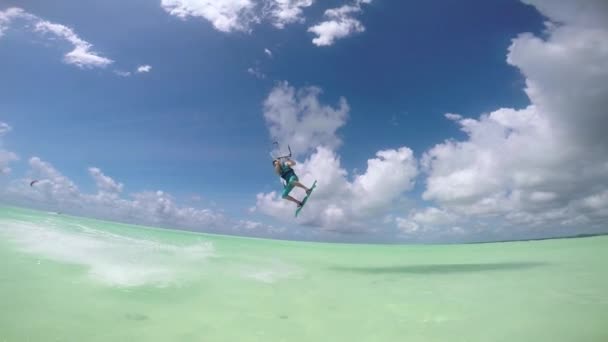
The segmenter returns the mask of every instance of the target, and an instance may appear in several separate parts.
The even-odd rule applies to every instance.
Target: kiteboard
[[[317,181],[315,180],[313,184],[310,189],[311,191],[310,193],[306,195],[302,201],[302,206],[297,208],[295,212],[295,217],[297,217],[302,209],[305,205],[309,197],[312,193],[313,190],[315,189]]]

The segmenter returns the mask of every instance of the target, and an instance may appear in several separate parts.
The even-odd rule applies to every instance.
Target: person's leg
[[[299,206],[303,205],[301,204],[303,203],[299,201],[289,195],[287,195],[283,197],[285,199],[291,201],[295,203]]]
[[[284,189],[282,194],[282,198],[293,202],[300,206],[302,205],[302,203],[289,195],[289,194],[292,190],[294,187],[294,183],[296,182],[290,179],[290,182],[287,183]]]
[[[295,186],[297,186],[304,189],[305,190],[307,194],[309,194],[311,190],[298,181],[296,181],[292,183]]]

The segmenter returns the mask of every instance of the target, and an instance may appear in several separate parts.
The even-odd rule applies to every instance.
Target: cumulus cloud
[[[91,193],[82,192],[76,184],[49,163],[33,156],[29,161],[30,168],[25,178],[13,180],[0,196],[12,203],[23,204],[80,215],[91,216],[131,223],[144,224],[201,231],[262,236],[284,233],[286,229],[248,220],[236,220],[225,216],[221,211],[180,205],[174,197],[163,191],[146,191],[130,194],[127,198],[122,195],[124,185],[105,174],[101,169],[94,167],[88,169],[89,173],[96,185],[97,192]],[[29,182],[34,179],[39,180],[32,187]]]
[[[602,229],[608,217],[608,136],[604,133],[608,123],[608,24],[605,2],[591,1],[584,5],[556,3],[549,1],[529,0],[549,18],[543,38],[526,33],[514,38],[507,54],[507,62],[519,69],[526,80],[525,90],[531,104],[523,109],[501,108],[476,118],[468,118],[460,114],[448,113],[446,118],[458,124],[467,137],[461,141],[450,139],[433,147],[423,154],[420,163],[426,177],[423,199],[433,204],[427,207],[414,208],[401,215],[391,216],[398,200],[413,186],[417,172],[416,161],[407,148],[377,152],[377,158],[371,158],[364,174],[351,176],[341,165],[335,149],[341,142],[334,132],[344,124],[346,116],[325,133],[331,143],[321,144],[311,156],[295,167],[305,185],[319,179],[319,189],[298,222],[330,229],[370,230],[375,222],[393,222],[401,232],[416,236],[492,236],[488,232],[515,232],[529,236],[540,230],[553,229],[561,234],[579,229],[590,231]],[[272,91],[265,104],[265,115],[272,137],[292,141],[297,134],[298,115],[300,104],[296,90],[283,83]],[[291,219],[292,204],[280,199],[277,192],[258,194],[255,210],[280,219]],[[309,143],[301,146],[305,153],[314,147]],[[358,10],[346,9],[342,13],[353,13]],[[310,143],[319,140],[307,138]]]
[[[405,232],[415,232],[421,230],[425,230],[426,227],[435,228],[433,227],[444,225],[452,225],[458,222],[460,219],[457,215],[444,209],[433,207],[429,207],[422,209],[416,209],[411,212],[407,218],[396,217],[398,227]]]
[[[252,232],[264,232],[267,234],[273,235],[275,236],[287,232],[287,229],[284,227],[276,227],[271,225],[267,225],[259,222],[248,220],[238,220],[233,229],[240,231]]]
[[[415,178],[418,172],[417,164],[412,152],[409,148],[390,149],[377,152],[376,158],[368,159],[366,173],[355,175],[350,181],[348,173],[341,165],[339,157],[335,152],[325,147],[318,147],[316,151],[302,163],[295,166],[295,170],[303,183],[310,186],[315,179],[318,183],[315,192],[315,200],[307,204],[307,210],[300,215],[300,223],[315,226],[334,231],[368,231],[374,229],[370,224],[370,220],[375,220],[381,217],[394,207],[398,199],[413,187]],[[256,211],[284,220],[292,220],[293,205],[280,198],[280,194],[276,192],[257,194]],[[294,191],[297,197],[302,195]]]
[[[2,147],[2,137],[13,129],[6,123],[0,121],[0,174],[7,174],[12,171],[8,165],[12,162],[18,160],[18,156],[13,152],[6,150]]]
[[[299,23],[306,21],[303,15],[304,9],[313,5],[314,0],[161,0],[161,6],[167,13],[182,19],[193,17],[203,19],[210,22],[216,30],[227,33],[234,32],[251,32],[254,24],[268,22],[280,30],[290,24]],[[365,28],[355,16],[362,12],[361,4],[369,4],[372,0],[355,0],[354,3],[326,10],[324,14],[325,21],[311,27],[307,30],[317,35],[313,42],[316,46],[328,46],[333,44],[335,40],[349,36],[355,33],[363,32]],[[270,51],[266,49],[266,53],[271,57]]]
[[[341,144],[341,140],[337,135],[337,130],[344,125],[348,116],[349,107],[345,99],[341,97],[336,108],[319,103],[319,97],[322,91],[317,87],[307,87],[297,90],[286,82],[281,82],[271,91],[264,103],[264,116],[272,139],[283,145],[290,144],[293,151],[296,155],[302,155],[313,150],[318,146],[325,146],[331,149],[337,148]]]
[[[122,192],[123,184],[117,182],[108,176],[104,174],[100,169],[95,167],[88,168],[90,174],[94,179],[98,189],[102,192],[113,193],[118,193]]]
[[[590,1],[583,4],[537,0],[527,0],[552,21],[546,25],[545,39],[528,33],[522,34],[513,40],[506,61],[520,70],[526,79],[526,92],[532,104],[522,109],[502,108],[475,119],[447,113],[448,119],[455,121],[468,136],[464,141],[449,140],[434,147],[425,153],[421,164],[428,176],[423,197],[439,204],[444,210],[480,220],[493,217],[501,218],[513,225],[532,227],[571,227],[590,228],[602,226],[608,218],[605,197],[608,187],[608,136],[605,132],[608,122],[608,19],[607,4],[603,1]],[[401,225],[404,230],[412,228],[402,220]],[[408,222],[418,223],[415,217],[410,217]]]
[[[309,7],[313,4],[313,0],[275,0],[267,2],[268,12],[275,27],[282,29],[288,24],[302,22],[305,20],[302,16],[303,8]]]
[[[356,33],[360,33],[365,31],[365,28],[361,22],[353,16],[363,11],[362,10],[361,5],[371,3],[371,0],[359,0],[351,5],[344,5],[340,7],[326,10],[324,14],[326,20],[316,25],[309,27],[308,31],[317,35],[318,36],[311,41],[317,46],[332,46],[337,39],[344,38]]]
[[[250,31],[252,25],[267,20],[276,28],[283,29],[286,25],[305,21],[303,15],[303,9],[312,5],[314,0],[264,0],[260,1],[248,0],[162,0],[161,3],[162,8],[171,15],[184,19],[190,17],[198,17],[209,21],[215,29],[223,32],[244,31]]]
[[[80,192],[75,183],[61,173],[50,164],[37,157],[32,157],[29,161],[30,168],[27,179],[16,181],[13,183],[13,187],[8,188],[10,191],[27,196],[31,199],[45,203],[60,203],[79,206],[82,206]],[[34,187],[29,186],[29,181],[33,179],[39,180]]]
[[[309,155],[306,159],[294,167],[302,182],[309,186],[317,179],[318,185],[314,195],[316,200],[306,205],[308,209],[299,216],[300,223],[334,231],[362,232],[377,229],[369,224],[384,215],[393,208],[401,197],[414,186],[414,181],[418,173],[417,161],[410,149],[406,147],[377,151],[375,158],[368,159],[366,172],[359,174],[349,174],[341,165],[340,158],[335,151],[342,142],[336,131],[346,123],[349,109],[345,99],[341,98],[336,108],[321,103],[319,99],[322,90],[317,87],[308,87],[297,89],[282,81],[272,90],[264,103],[264,115],[271,137],[283,145],[290,144],[295,157]],[[251,210],[283,220],[293,220],[293,204],[282,199],[278,192],[258,193],[255,207]],[[299,188],[293,194],[298,194]]]
[[[379,210],[386,208],[402,194],[406,191],[411,190],[414,185],[414,180],[418,173],[416,160],[411,150],[405,146],[398,149],[383,150],[376,153],[376,158],[367,160],[367,169],[364,174],[355,176],[352,186],[354,197],[359,200],[353,203],[354,209],[359,213],[368,214],[366,213],[374,214]]]
[[[199,17],[209,21],[218,30],[223,32],[242,31],[248,31],[251,24],[260,21],[259,17],[254,11],[256,4],[253,0],[162,0],[161,5],[164,10],[170,14],[183,19],[190,17]]]
[[[152,67],[149,65],[141,65],[136,69],[137,73],[147,73],[151,71]]]
[[[0,36],[12,21],[16,19],[23,19],[32,24],[34,31],[44,34],[48,34],[64,40],[68,42],[73,46],[74,49],[64,55],[64,63],[75,65],[80,68],[103,68],[113,63],[111,59],[101,56],[96,52],[92,50],[92,44],[82,39],[70,28],[64,25],[44,20],[32,14],[26,12],[22,9],[13,7],[4,11],[0,11]]]

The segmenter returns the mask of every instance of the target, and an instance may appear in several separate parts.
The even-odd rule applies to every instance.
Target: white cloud
[[[12,130],[12,127],[6,123],[2,122],[0,122],[0,137],[4,136],[4,135]]]
[[[162,8],[171,15],[184,19],[190,17],[195,17],[202,18],[210,22],[215,29],[224,32],[242,31],[246,32],[251,30],[251,26],[266,20],[277,28],[282,29],[289,24],[304,22],[303,13],[303,9],[312,5],[314,1],[310,0],[197,0],[162,0],[161,3]]]
[[[397,226],[402,232],[407,233],[415,233],[419,231],[420,227],[414,220],[398,217],[397,216],[396,221]]]
[[[604,0],[587,0],[579,2],[565,2],[549,0],[522,0],[522,2],[536,7],[540,12],[551,20],[558,23],[563,23],[577,27],[590,28],[608,28],[608,3]]]
[[[152,67],[149,65],[141,65],[136,69],[137,73],[147,73],[151,71]]]
[[[339,128],[344,125],[348,115],[349,108],[345,99],[341,97],[337,108],[320,104],[319,97],[322,89],[315,87],[306,87],[297,91],[286,82],[281,82],[271,91],[264,103],[264,117],[269,128],[271,138],[283,145],[290,144],[295,155],[302,155],[313,150],[318,146],[326,146],[332,149],[337,147],[341,144],[341,140],[336,133]]]
[[[301,223],[335,231],[368,231],[376,228],[372,226],[372,220],[379,220],[398,203],[398,199],[407,191],[412,189],[417,172],[416,162],[411,150],[405,147],[394,150],[378,151],[376,157],[367,161],[368,166],[366,172],[360,175],[356,175],[352,181],[347,180],[348,172],[341,167],[339,157],[330,149],[323,147],[318,147],[315,153],[303,162],[295,166],[296,172],[304,184],[310,186],[315,179],[318,183],[314,195],[314,200],[308,203],[306,209],[300,216]],[[294,205],[280,198],[280,194],[276,192],[257,194],[256,211],[284,220],[292,220]],[[303,195],[294,189],[294,195],[299,198]]]
[[[113,63],[113,60],[101,56],[96,52],[92,51],[92,44],[82,39],[70,28],[64,25],[44,20],[19,8],[10,8],[4,11],[0,11],[0,38],[4,31],[15,18],[23,19],[30,23],[34,23],[33,27],[35,32],[50,34],[67,41],[73,46],[73,50],[64,55],[64,63],[75,65],[81,68],[92,68],[96,67],[103,68]]]
[[[267,48],[266,49],[265,47],[264,52],[268,57],[272,58],[273,56],[273,55],[272,51]]]
[[[347,37],[355,33],[360,33],[365,31],[365,28],[358,19],[354,19],[354,15],[362,12],[361,4],[367,4],[371,3],[371,0],[358,0],[352,5],[344,5],[340,7],[326,10],[324,14],[326,20],[316,25],[309,27],[308,31],[317,35],[318,36],[311,41],[317,46],[328,46],[333,45],[336,40]]]
[[[260,222],[248,220],[240,220],[235,223],[234,230],[237,232],[245,232],[254,233],[258,235],[261,234],[266,234],[270,236],[276,236],[284,233],[288,230],[284,227],[275,227],[271,225],[267,225]]]
[[[577,228],[588,230],[601,228],[608,218],[608,137],[605,133],[608,117],[605,110],[608,106],[608,22],[602,20],[606,14],[605,3],[588,2],[585,6],[557,4],[552,8],[553,2],[539,1],[544,14],[551,18],[551,13],[557,11],[560,23],[548,23],[545,39],[524,33],[512,41],[507,58],[508,63],[518,68],[526,78],[526,90],[532,104],[522,109],[501,108],[475,119],[452,113],[445,117],[457,123],[468,136],[464,141],[449,140],[435,146],[424,154],[421,163],[427,175],[423,199],[436,203],[430,207],[413,209],[404,217],[393,218],[389,213],[394,211],[404,193],[412,187],[416,173],[416,162],[408,149],[380,151],[377,158],[369,160],[366,174],[349,177],[334,150],[341,142],[335,131],[345,123],[346,115],[321,126],[327,128],[322,134],[330,143],[322,143],[310,157],[295,167],[303,183],[308,185],[319,179],[314,201],[309,203],[299,219],[300,223],[336,230],[370,231],[370,227],[377,222],[395,222],[397,228],[409,235],[433,237],[496,236],[509,237],[508,229],[523,234],[535,234],[534,227],[560,229],[561,233]],[[309,132],[300,128],[303,107],[295,89],[285,83],[276,87],[266,101],[264,113],[272,138],[291,143],[299,132]],[[258,194],[255,211],[286,220],[292,220],[293,204],[280,199],[277,192]],[[298,148],[300,156],[314,148],[315,134],[303,134],[306,138]],[[360,11],[355,8],[340,8],[333,16],[348,15]],[[318,103],[318,95],[313,95],[315,108],[324,107]]]
[[[99,168],[92,167],[88,169],[90,174],[93,178],[100,192],[113,193],[117,194],[121,192],[123,188],[123,184],[115,181],[111,178],[105,175]]]
[[[135,69],[134,73],[147,73],[151,71],[152,67],[149,65],[140,65]],[[119,76],[124,77],[128,77],[132,76],[133,73],[129,71],[115,70],[114,69],[114,73]]]
[[[313,5],[314,0],[161,0],[161,6],[168,14],[184,19],[191,17],[200,18],[210,22],[216,30],[227,33],[234,32],[251,32],[254,24],[268,22],[280,30],[291,24],[305,22],[304,9]],[[372,0],[356,0],[351,4],[325,10],[325,21],[311,27],[307,30],[318,35],[313,41],[314,45],[321,46],[332,45],[336,39],[343,38],[358,32],[362,32],[366,29],[354,16],[362,11],[361,4],[370,4]]]
[[[527,2],[537,6],[547,17],[560,23],[548,23],[544,39],[528,33],[520,35],[512,41],[507,58],[508,63],[518,68],[526,78],[526,92],[532,104],[521,110],[502,108],[476,119],[466,118],[456,114],[446,114],[448,118],[458,123],[468,138],[463,141],[450,140],[435,146],[424,155],[422,163],[428,175],[424,198],[438,203],[444,210],[478,220],[494,217],[505,218],[511,225],[548,227],[563,226],[586,228],[598,227],[608,219],[607,202],[600,200],[608,189],[608,137],[605,133],[608,121],[608,19],[607,3],[602,1],[589,1],[584,4],[538,0]]]
[[[73,45],[74,49],[66,54],[64,57],[64,62],[68,64],[73,64],[81,68],[104,67],[114,62],[110,59],[100,56],[95,52],[91,50],[92,46],[93,45],[83,40],[74,33],[72,29],[63,25],[46,21],[38,21],[35,26],[35,30],[39,32],[53,34],[68,41]]]
[[[302,182],[309,186],[316,180],[318,181],[314,196],[315,200],[310,202],[299,217],[300,223],[335,231],[366,231],[375,230],[373,221],[380,221],[396,205],[405,192],[411,190],[418,172],[417,163],[412,151],[406,147],[378,151],[375,158],[369,159],[365,173],[348,176],[348,172],[342,168],[339,157],[334,150],[341,145],[341,140],[336,134],[337,130],[345,124],[349,109],[345,99],[341,97],[338,109],[320,103],[319,98],[322,89],[315,87],[307,87],[298,90],[283,82],[272,89],[264,104],[264,116],[272,138],[283,145],[290,144],[295,158],[313,152],[308,158],[294,167]],[[258,193],[255,207],[250,211],[259,212],[286,221],[293,220],[294,205],[280,198],[279,192]],[[301,198],[300,189],[295,189],[294,196]]]
[[[20,8],[12,7],[0,12],[0,37],[2,37],[5,31],[15,19],[34,19],[35,17]]]
[[[251,0],[161,0],[161,7],[170,14],[183,19],[189,17],[199,17],[208,20],[218,30],[223,32],[242,31],[248,31],[251,24],[260,21],[259,17],[255,13],[255,2]]]
[[[187,229],[199,231],[238,234],[256,236],[275,236],[286,232],[285,228],[273,226],[250,220],[236,220],[225,216],[221,211],[180,205],[173,196],[163,191],[145,191],[132,194],[125,198],[122,194],[124,185],[105,174],[98,168],[92,167],[87,170],[96,184],[97,191],[93,193],[83,193],[75,183],[50,164],[37,157],[32,157],[29,161],[30,168],[25,178],[13,180],[0,196],[9,202],[80,215],[91,216],[125,222]],[[32,187],[29,182],[34,179],[39,180]]]
[[[414,180],[418,173],[416,160],[411,150],[407,147],[403,147],[395,150],[385,150],[376,152],[376,158],[368,160],[366,173],[355,177],[352,188],[355,196],[359,200],[353,203],[354,209],[359,213],[365,213],[370,211],[375,214],[380,209],[389,207],[393,201],[397,199],[403,193],[412,189],[414,185]]]
[[[282,30],[287,24],[303,22],[304,18],[302,16],[303,8],[309,7],[313,4],[313,0],[272,0],[267,3],[268,9],[273,25]]]
[[[127,77],[131,76],[131,72],[118,70],[115,70],[114,72],[115,74],[120,76],[123,77]]]
[[[245,229],[251,230],[252,229],[257,229],[261,227],[263,225],[259,222],[252,221],[246,220],[242,220],[240,221],[239,222],[239,226],[240,225]]]
[[[168,225],[173,225],[179,227],[184,227],[198,230],[215,229],[221,228],[227,220],[222,214],[208,209],[199,209],[191,207],[182,207],[177,204],[172,196],[162,191],[147,191],[131,195],[134,200],[123,200],[120,207],[130,209],[129,215],[140,222],[149,222],[153,224]]]
[[[14,181],[11,187],[7,191],[22,195],[28,199],[44,203],[57,203],[73,205],[78,207],[82,205],[81,200],[80,192],[76,184],[63,175],[50,164],[37,157],[33,157],[29,159],[30,170],[26,179]],[[39,181],[33,186],[29,186],[30,180],[37,179]]]
[[[12,171],[8,165],[12,162],[18,160],[18,156],[13,152],[5,150],[2,146],[2,142],[1,138],[6,134],[12,130],[12,127],[5,123],[0,121],[0,174],[7,174]]]
[[[428,207],[423,209],[416,209],[411,211],[407,218],[397,217],[396,220],[397,226],[405,233],[411,233],[425,231],[425,232],[436,228],[440,226],[452,225],[461,221],[461,218],[457,215],[446,210],[434,207]]]
[[[259,68],[255,67],[256,68],[251,67],[247,69],[247,72],[251,75],[259,79],[265,79],[266,77],[266,76]]]

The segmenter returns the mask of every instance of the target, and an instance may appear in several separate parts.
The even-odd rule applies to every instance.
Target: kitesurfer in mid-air
[[[282,194],[282,198],[286,199],[293,202],[297,204],[298,208],[303,207],[303,202],[296,199],[290,196],[289,194],[295,186],[303,188],[308,196],[312,190],[303,185],[299,180],[297,176],[292,168],[296,163],[292,160],[288,158],[282,158],[286,161],[282,161],[280,157],[277,159],[273,160],[273,165],[276,173],[285,181],[284,188]]]

